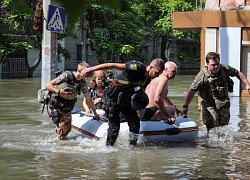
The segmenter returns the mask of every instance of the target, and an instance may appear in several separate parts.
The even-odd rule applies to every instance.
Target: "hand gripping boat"
[[[175,123],[172,125],[165,123],[164,120],[158,121],[141,121],[140,132],[140,140],[154,143],[154,142],[169,141],[174,141],[178,142],[183,141],[195,141],[198,136],[198,126],[194,121],[189,118],[177,117]],[[106,135],[108,127],[108,119],[104,117],[100,118],[103,119],[98,121],[93,119],[93,115],[88,116],[81,113],[72,114],[72,129],[77,132],[88,137],[96,140],[100,140],[102,138],[106,138]],[[120,132],[129,132],[127,123],[123,122],[120,126]]]

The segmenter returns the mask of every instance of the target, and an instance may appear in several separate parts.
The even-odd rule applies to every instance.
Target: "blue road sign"
[[[65,11],[64,8],[58,6],[52,5],[50,4],[48,9],[48,13],[46,29],[50,31],[61,33],[63,33],[65,31],[66,17]]]

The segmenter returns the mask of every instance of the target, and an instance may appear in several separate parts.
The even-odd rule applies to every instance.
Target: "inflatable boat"
[[[171,125],[164,122],[164,120],[158,121],[141,121],[139,141],[145,142],[149,142],[174,141],[178,142],[183,141],[195,141],[198,136],[198,130],[199,130],[197,125],[194,121],[189,118],[181,117],[177,117],[175,123]],[[108,127],[108,119],[101,116],[99,120],[93,119],[93,115],[86,115],[82,112],[80,113],[76,113],[72,114],[72,130],[73,130],[83,135],[95,140],[99,140],[102,138],[106,138],[106,135]],[[120,132],[129,132],[128,126],[126,122],[122,122],[120,126]]]

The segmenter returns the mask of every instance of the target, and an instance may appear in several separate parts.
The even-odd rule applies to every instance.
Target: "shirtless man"
[[[145,91],[149,98],[149,103],[146,108],[146,109],[141,110],[140,114],[140,118],[143,120],[159,120],[166,119],[169,124],[174,123],[176,119],[174,115],[175,115],[175,111],[178,115],[181,111],[180,110],[176,108],[167,96],[168,94],[168,80],[174,79],[176,74],[177,69],[177,65],[173,62],[169,61],[165,63],[165,68],[161,75],[159,75],[159,77],[153,79],[147,87]]]

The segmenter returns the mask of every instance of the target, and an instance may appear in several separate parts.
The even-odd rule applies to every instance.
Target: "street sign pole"
[[[49,31],[46,28],[46,20],[44,20],[43,29],[42,49],[42,59],[41,78],[41,88],[45,88],[46,84],[47,83],[53,79],[55,78],[55,72],[57,71],[58,65],[58,61],[57,42],[57,35],[55,32]],[[49,4],[53,4],[53,0],[43,0],[43,6],[44,16],[46,17],[48,13],[48,8]]]

